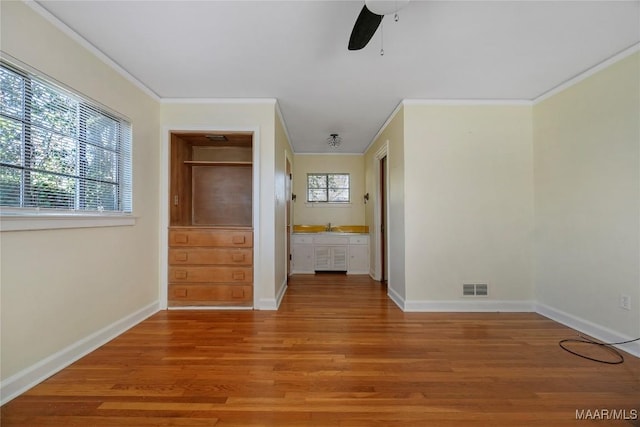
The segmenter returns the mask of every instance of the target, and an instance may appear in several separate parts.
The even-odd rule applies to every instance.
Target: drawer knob
[[[175,234],[174,237],[174,242],[177,243],[188,243],[188,236],[189,235],[180,233],[181,234]]]
[[[244,280],[245,276],[245,273],[241,271],[235,271],[237,272],[233,272],[232,275],[233,280]]]
[[[244,244],[245,242],[245,236],[243,235],[234,235],[232,238],[232,243],[237,244]]]
[[[241,253],[234,253],[232,256],[232,260],[235,262],[240,262],[244,261],[245,257],[245,255]]]
[[[187,271],[183,270],[177,270],[176,272],[175,270],[174,277],[177,279],[186,279],[188,274]]]
[[[188,253],[186,252],[179,252],[175,254],[175,260],[178,261],[187,261],[188,259]]]

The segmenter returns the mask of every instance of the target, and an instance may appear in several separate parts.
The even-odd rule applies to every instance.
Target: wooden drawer
[[[203,246],[226,247],[252,247],[252,231],[236,230],[191,229],[169,229],[169,246],[175,247],[188,246]]]
[[[253,248],[192,248],[187,247],[183,248],[169,248],[169,265],[246,265],[251,266],[253,262]]]
[[[193,285],[171,284],[169,287],[169,301],[171,306],[191,306],[195,305],[200,306],[245,306],[250,307],[253,303],[253,297],[252,286],[248,285],[231,285],[227,284],[213,285]]]
[[[251,267],[226,267],[204,266],[169,266],[169,282],[174,283],[253,283],[253,272]]]

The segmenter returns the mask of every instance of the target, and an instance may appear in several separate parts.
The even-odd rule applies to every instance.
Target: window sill
[[[348,208],[352,206],[352,202],[305,202],[305,206],[308,207],[314,208],[318,207],[329,208]]]
[[[59,214],[41,213],[19,214],[6,214],[2,213],[0,216],[0,231],[20,231],[37,230],[58,229],[81,228],[109,227],[118,226],[130,226],[135,225],[136,219],[134,216],[123,214],[124,215]]]

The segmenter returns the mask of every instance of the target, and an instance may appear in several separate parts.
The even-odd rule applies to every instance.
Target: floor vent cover
[[[463,296],[488,296],[488,284],[463,284]]]

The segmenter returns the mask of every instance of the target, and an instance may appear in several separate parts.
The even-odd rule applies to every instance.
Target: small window
[[[2,62],[0,66],[0,205],[4,208],[15,208],[18,214],[44,209],[54,212],[80,212],[132,213],[131,126],[127,121],[92,101],[60,87],[53,82],[35,74]]]
[[[350,200],[350,175],[342,173],[338,174],[325,173],[321,174],[307,174],[307,202],[348,203]]]

